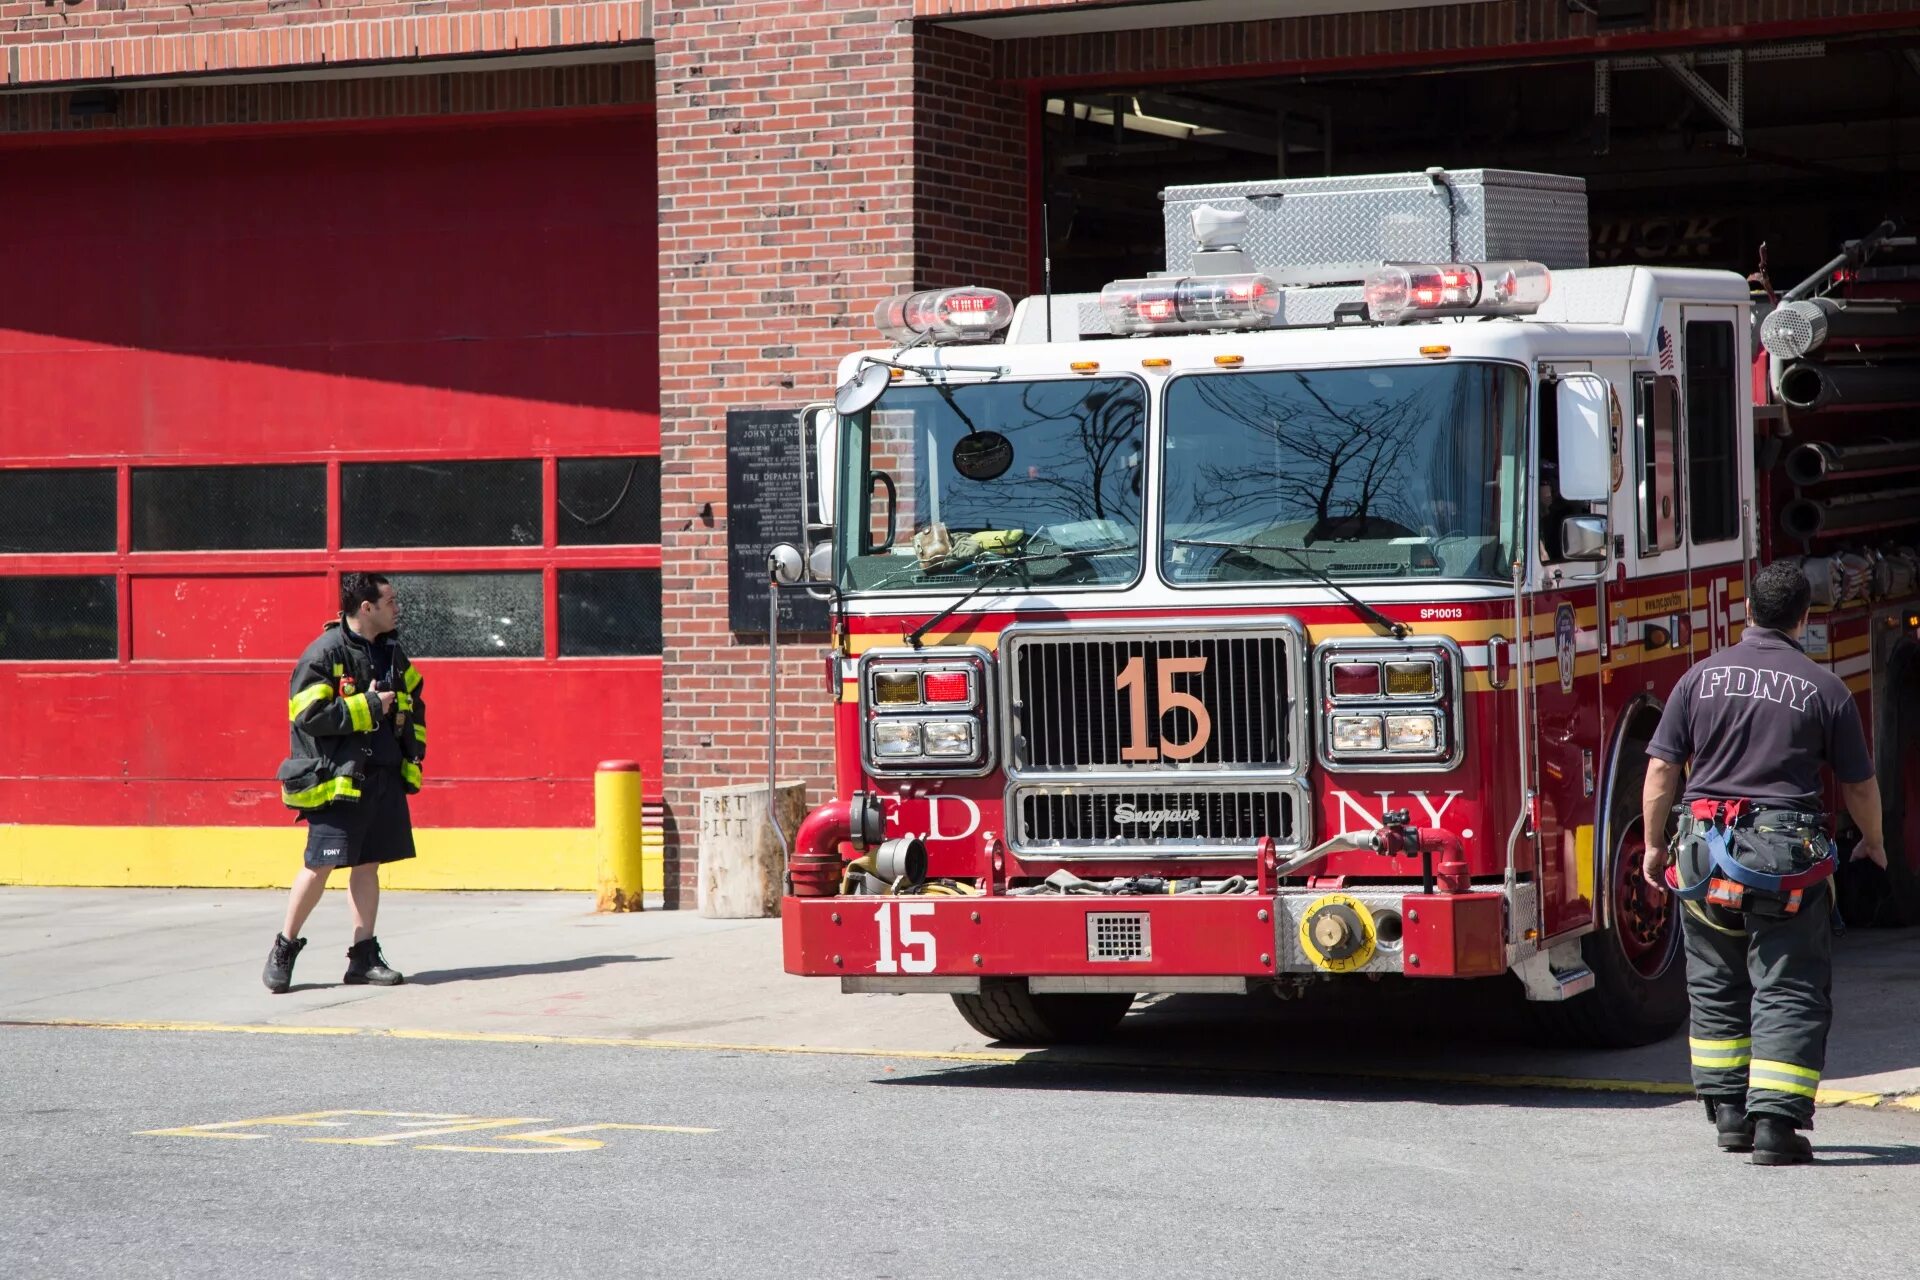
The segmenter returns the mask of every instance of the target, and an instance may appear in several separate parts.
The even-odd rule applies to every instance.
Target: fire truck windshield
[[[1426,363],[1338,369],[1197,374],[1170,382],[1166,402],[1163,574],[1175,584],[1354,578],[1506,579],[1519,542],[1522,455],[1529,379],[1521,368],[1490,362]]]
[[[1143,383],[1131,378],[893,386],[870,411],[844,420],[839,482],[841,586],[848,591],[969,591],[988,583],[1000,589],[1125,585],[1137,579],[1141,560],[1141,496],[1147,399]]]

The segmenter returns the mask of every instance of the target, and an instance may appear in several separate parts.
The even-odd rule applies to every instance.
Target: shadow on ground
[[[1819,1143],[1817,1128],[1813,1136],[1815,1144],[1815,1164],[1823,1166],[1909,1166],[1920,1165],[1920,1146],[1906,1145],[1882,1146],[1845,1145],[1835,1146],[1824,1146]]]
[[[1503,1106],[1535,1109],[1600,1108],[1648,1110],[1680,1105],[1699,1107],[1691,1098],[1641,1093],[1591,1093],[1568,1088],[1496,1088],[1468,1083],[1404,1078],[1363,1078],[1339,1074],[1337,1068],[1313,1069],[1276,1065],[1270,1068],[1183,1064],[1132,1064],[1091,1060],[1090,1050],[1047,1050],[1010,1064],[958,1067],[904,1076],[882,1076],[873,1082],[881,1085],[949,1090],[993,1090],[1355,1102],[1416,1102],[1436,1106]]]
[[[407,975],[407,984],[418,986],[429,986],[457,982],[480,981],[513,977],[560,974],[597,969],[611,965],[658,962],[665,956],[599,955],[560,960],[427,971]]]
[[[1595,1058],[1591,1052],[1545,1050],[1516,993],[1485,983],[1387,981],[1361,988],[1328,984],[1285,1003],[1267,996],[1165,996],[1139,1003],[1109,1038],[1097,1044],[1037,1049],[1017,1063],[952,1069],[884,1083],[940,1088],[1018,1089],[1354,1100],[1420,1100],[1442,1105],[1483,1105],[1493,1100],[1511,1106],[1656,1108],[1691,1101],[1684,1083],[1653,1079],[1646,1067],[1672,1059],[1684,1076],[1684,1052],[1669,1042]],[[1633,1090],[1595,1092],[1595,1079],[1633,1081]]]

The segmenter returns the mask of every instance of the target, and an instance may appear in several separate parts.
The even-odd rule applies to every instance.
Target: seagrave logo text
[[[1123,802],[1113,807],[1112,818],[1116,824],[1130,826],[1146,825],[1153,832],[1167,824],[1197,823],[1201,816],[1196,808],[1141,809],[1128,802]]]

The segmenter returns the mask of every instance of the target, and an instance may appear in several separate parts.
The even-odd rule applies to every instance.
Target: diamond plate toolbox
[[[1202,204],[1248,212],[1249,235],[1243,247],[1257,266],[1284,285],[1357,281],[1365,269],[1385,261],[1480,262],[1514,259],[1533,260],[1555,270],[1588,266],[1587,188],[1583,179],[1518,171],[1471,169],[1436,174],[1412,173],[1169,187],[1163,192],[1168,272],[1188,274],[1197,247],[1188,215]]]

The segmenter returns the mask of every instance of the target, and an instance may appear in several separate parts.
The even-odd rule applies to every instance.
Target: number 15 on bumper
[[[930,932],[915,928],[914,920],[931,917],[935,909],[932,903],[887,902],[880,905],[874,915],[878,926],[879,954],[874,967],[877,974],[912,973],[932,973],[936,966],[936,940]],[[894,917],[897,911],[898,950],[896,954]]]

